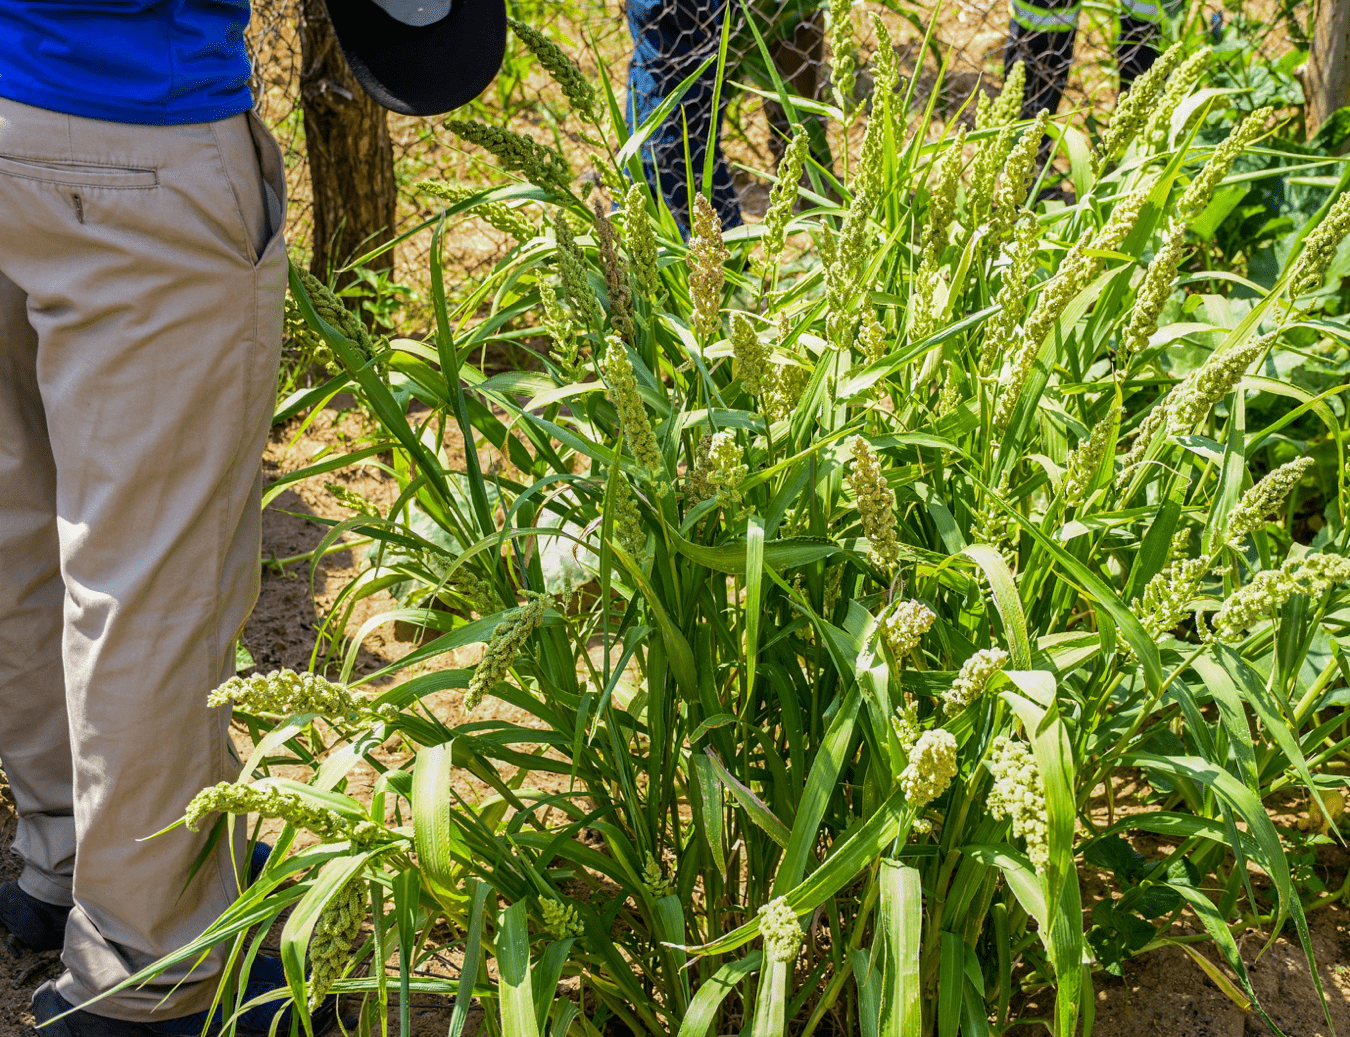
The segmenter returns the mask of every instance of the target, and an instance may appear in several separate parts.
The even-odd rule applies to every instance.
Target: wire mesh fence
[[[779,76],[796,95],[823,100],[833,99],[829,0],[530,0],[512,6],[512,15],[543,29],[569,52],[596,83],[606,78],[621,98],[628,92],[634,47],[629,20],[654,19],[681,37],[665,44],[692,68],[717,50],[723,15],[732,19],[727,64],[729,89],[720,134],[741,211],[752,220],[764,211],[770,178],[781,152],[786,120],[772,97],[774,77],[747,23],[754,19]],[[935,122],[972,116],[974,91],[996,92],[1001,88],[1012,22],[1009,0],[947,0],[941,5],[913,0],[840,4],[834,10],[848,10],[857,64],[853,97],[864,104],[871,87],[870,67],[878,44],[873,17],[883,20],[895,45],[904,77],[917,79],[913,105],[923,110],[932,100]],[[1051,38],[1053,54],[1019,45],[1014,53],[1032,63],[1031,79],[1066,76],[1059,108],[1092,131],[1113,106],[1136,15],[1150,0],[1014,0],[1026,20],[1040,15],[1077,30]],[[300,86],[304,49],[299,0],[254,0],[250,37],[257,108],[285,149],[291,194],[288,229],[294,252],[304,255],[313,225]],[[418,180],[437,177],[475,184],[494,183],[497,173],[440,128],[440,121],[388,115],[398,196],[398,233],[439,211],[438,203],[415,190]],[[524,132],[579,155],[581,142],[564,126],[565,100],[525,48],[512,43],[498,79],[472,106],[471,116]],[[1307,41],[1299,36],[1310,6],[1305,0],[1181,0],[1180,7],[1159,7],[1160,22],[1188,20],[1212,31],[1234,22],[1249,44],[1271,60]],[[498,260],[511,245],[507,236],[476,220],[465,220],[447,242],[447,262],[465,278]],[[392,280],[416,287],[426,266],[429,231],[400,244]]]

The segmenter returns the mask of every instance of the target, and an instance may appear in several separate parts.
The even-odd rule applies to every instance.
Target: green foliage
[[[283,947],[297,1000],[306,996],[302,953],[317,919],[351,909],[353,875],[367,883],[374,927],[332,989],[365,994],[370,1016],[388,1018],[393,994],[382,963],[398,957],[400,985],[455,997],[455,1037],[475,996],[493,1034],[598,1034],[611,1018],[637,1034],[753,1033],[990,1034],[1014,1023],[1021,984],[1056,986],[1052,1033],[1071,1037],[1091,997],[1092,970],[1172,942],[1182,905],[1194,911],[1254,1002],[1229,926],[1293,924],[1310,957],[1303,896],[1267,799],[1332,786],[1350,740],[1344,717],[1350,606],[1343,584],[1284,578],[1281,593],[1214,642],[1212,616],[1269,572],[1341,573],[1346,546],[1346,381],[1312,389],[1269,375],[1310,346],[1341,351],[1350,334],[1325,301],[1342,293],[1334,260],[1311,292],[1290,296],[1297,244],[1265,282],[1204,265],[1200,254],[1138,299],[1148,262],[1166,241],[1204,241],[1178,213],[1187,184],[1215,152],[1204,104],[1188,97],[1153,137],[1121,139],[1099,157],[1073,128],[1053,127],[1081,188],[1075,205],[1007,214],[971,192],[960,134],[929,143],[927,122],[897,104],[834,201],[805,188],[766,261],[754,225],[722,235],[703,212],[693,241],[631,191],[619,222],[588,206],[535,144],[514,197],[545,206],[550,228],[517,246],[457,308],[447,302],[439,251],[448,220],[501,197],[468,194],[448,205],[430,261],[436,332],[428,342],[392,339],[368,359],[294,276],[295,302],[376,421],[403,493],[388,514],[357,514],[342,525],[376,541],[372,564],[336,612],[381,588],[402,587],[405,618],[437,634],[380,678],[485,643],[479,668],[429,670],[338,716],[244,714],[261,739],[244,780],[285,761],[313,768],[309,785],[285,785],[287,810],[333,819],[314,846],[291,854],[292,825],[261,878],[203,940],[235,939],[298,901]],[[1319,481],[1298,468],[1287,508],[1266,498],[1235,535],[1229,519],[1269,453],[1315,446],[1332,467]],[[638,151],[607,89],[612,124],[595,154],[618,182]],[[412,977],[447,930],[465,954],[458,982]],[[468,359],[502,342],[532,352],[532,367],[485,376]],[[1079,871],[1109,872],[1115,888],[1083,921]],[[488,476],[472,448],[455,471],[438,445],[457,436],[492,450],[499,462]],[[429,694],[464,692],[465,718],[453,725],[422,706]],[[347,794],[350,771],[363,763],[378,774],[369,808]],[[1120,347],[1139,304],[1156,327],[1125,357]],[[1113,799],[1126,776],[1151,788],[1117,818]],[[582,1005],[553,996],[559,977],[578,977]],[[976,148],[1009,135],[991,125],[966,138]],[[381,841],[330,837],[382,825]],[[1213,197],[1244,181],[1240,157]],[[409,750],[397,763],[377,750],[394,739]],[[478,704],[487,695],[508,705],[510,720]],[[1291,435],[1300,422],[1318,425],[1317,441]],[[1010,231],[991,248],[990,220]]]

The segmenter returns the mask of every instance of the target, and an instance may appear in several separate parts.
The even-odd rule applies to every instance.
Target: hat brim
[[[398,21],[371,0],[326,0],[330,21],[352,72],[365,91],[381,105],[397,113],[421,116],[443,114],[472,100],[489,85],[500,69],[505,50],[507,27],[504,0],[459,0],[452,12],[439,21],[419,28]]]

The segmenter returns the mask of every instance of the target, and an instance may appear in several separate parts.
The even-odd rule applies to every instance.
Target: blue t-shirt
[[[27,105],[74,115],[135,124],[178,124],[214,121],[246,111],[252,105],[248,83],[250,69],[243,36],[249,17],[249,0],[0,0],[0,95]]]

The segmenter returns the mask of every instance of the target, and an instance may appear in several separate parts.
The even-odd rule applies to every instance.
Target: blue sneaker
[[[66,906],[51,905],[32,896],[23,890],[13,881],[0,885],[0,926],[9,931],[18,942],[30,950],[38,952],[60,950],[63,946],[66,921],[71,909]],[[267,863],[272,849],[269,844],[259,842],[254,844],[250,860],[250,883],[255,880]]]
[[[162,1021],[146,1022],[113,1019],[75,1008],[47,982],[33,996],[32,1010],[39,1027],[39,1037],[204,1037],[218,1037],[224,1030],[222,1010],[218,1009],[209,1020],[205,1011]],[[277,1014],[282,1016],[274,1031],[279,1037],[304,1032],[290,1005],[273,1002],[245,1011],[234,1023],[234,1037],[270,1037]],[[282,964],[278,958],[258,957],[254,962],[245,991],[244,1002],[286,986]],[[336,1020],[336,998],[329,996],[311,1016],[312,1031],[317,1037],[329,1030]]]

